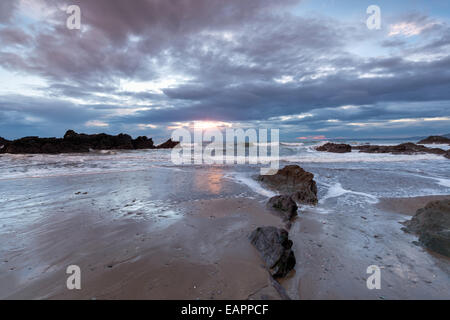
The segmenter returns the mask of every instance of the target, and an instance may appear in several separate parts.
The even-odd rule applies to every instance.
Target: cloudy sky
[[[337,137],[402,137],[450,133],[450,2],[442,0],[370,0],[83,0],[0,0],[0,137],[13,138],[29,135],[62,136],[67,128],[82,132],[130,133],[134,136],[145,135],[162,139],[168,137],[174,128],[191,126],[196,121],[236,127],[279,128],[283,140],[314,136]],[[73,3],[81,8],[81,30],[69,30],[65,23],[69,16],[64,10]],[[366,25],[368,5],[377,4],[381,10],[381,30],[369,30]]]

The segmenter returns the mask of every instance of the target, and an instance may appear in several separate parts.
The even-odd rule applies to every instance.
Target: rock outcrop
[[[133,144],[133,140],[130,135],[125,134],[121,134],[114,136],[102,133],[98,134],[79,134],[72,130],[68,130],[64,136],[63,142],[75,147],[82,146],[89,149],[100,150],[123,149],[134,149]]]
[[[418,145],[413,143],[405,143],[393,146],[379,145],[366,145],[354,146],[351,148],[358,150],[365,153],[382,153],[403,154],[409,154],[426,153],[442,155],[446,156],[447,152],[439,148],[428,148],[422,145]]]
[[[170,139],[165,142],[155,147],[158,149],[171,149],[175,147],[180,143],[176,141],[174,141],[171,139]]]
[[[9,142],[9,141],[1,137],[0,138],[0,147],[5,145],[5,144]]]
[[[284,221],[288,221],[297,216],[298,207],[296,203],[291,196],[287,195],[278,195],[270,198],[266,205],[269,209],[273,211],[283,218]]]
[[[153,138],[148,138],[145,136],[140,136],[138,137],[132,141],[133,147],[135,149],[150,149],[154,148],[154,143],[152,139]]]
[[[292,241],[288,239],[288,233],[286,230],[277,228],[272,226],[265,227],[259,227],[252,232],[249,238],[251,242],[259,252],[266,265],[270,271],[271,275],[275,278],[284,277],[294,268],[296,261],[293,251],[291,249],[292,245]]]
[[[419,142],[418,144],[410,143],[405,143],[397,145],[392,146],[386,145],[368,145],[351,146],[347,144],[343,144],[327,143],[323,145],[316,148],[317,151],[339,153],[343,153],[350,152],[353,150],[359,150],[359,152],[368,153],[381,153],[404,154],[409,154],[407,155],[422,153],[428,153],[433,154],[442,155],[450,159],[450,152],[448,149],[447,151],[439,148],[429,148],[419,144],[424,143],[425,144],[438,143],[445,144],[447,140],[450,141],[450,139],[444,137],[432,136]]]
[[[316,148],[317,151],[327,152],[338,153],[344,153],[351,152],[352,148],[350,145],[346,144],[327,143],[323,145]]]
[[[450,198],[443,200],[430,202],[423,208],[418,210],[411,220],[404,222],[405,227],[404,230],[410,232],[418,234],[420,243],[431,250],[444,255],[450,258]]]
[[[450,146],[450,138],[449,138],[442,136],[430,136],[418,142],[418,144],[449,144]]]
[[[317,204],[318,200],[317,197],[317,187],[312,173],[306,171],[297,165],[289,165],[279,170],[273,175],[261,175],[256,179],[271,188],[278,191],[282,194],[290,195],[295,202],[306,204]]]
[[[35,154],[39,153],[48,154],[71,153],[77,153],[88,152],[91,150],[118,150],[147,149],[154,149],[155,147],[152,139],[142,136],[135,139],[126,134],[110,135],[102,133],[98,134],[79,134],[72,130],[68,130],[65,134],[63,138],[50,138],[26,137],[12,141],[0,140],[0,146],[4,145],[0,149],[0,153],[25,154]],[[174,141],[170,140],[156,148],[172,148],[179,143]]]

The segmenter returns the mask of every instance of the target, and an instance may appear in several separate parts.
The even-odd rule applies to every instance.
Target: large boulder
[[[317,204],[317,187],[312,173],[306,171],[297,165],[289,165],[279,170],[273,175],[260,175],[257,179],[270,188],[278,191],[283,194],[291,195],[294,201],[305,204]]]
[[[266,206],[271,210],[275,212],[283,218],[283,220],[288,221],[297,216],[298,207],[296,203],[291,196],[287,195],[279,195],[273,197],[269,199]]]
[[[450,257],[450,198],[443,200],[430,202],[423,208],[418,210],[411,220],[404,222],[405,227],[406,225],[405,231],[418,234],[419,238],[419,242],[429,249],[444,255]]]
[[[329,152],[336,153],[344,153],[351,152],[352,149],[350,145],[346,144],[327,143],[323,145],[316,148],[317,151]]]
[[[272,226],[265,227],[259,227],[252,232],[249,238],[251,242],[259,252],[270,272],[273,277],[283,277],[289,273],[294,268],[296,261],[293,251],[291,249],[293,243],[288,238],[288,233],[286,230],[277,228]]]
[[[449,138],[442,136],[430,136],[418,142],[418,144],[450,144],[450,138]]]
[[[165,142],[155,147],[158,149],[171,149],[177,146],[180,142],[174,141],[171,139],[170,139]]]

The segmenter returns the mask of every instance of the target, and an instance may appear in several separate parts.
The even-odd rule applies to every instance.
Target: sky
[[[11,139],[27,136],[62,136],[67,129],[90,133],[103,132],[113,134],[124,132],[136,136],[145,135],[160,140],[168,137],[174,129],[201,123],[203,127],[236,128],[278,128],[282,140],[301,139],[305,137],[334,138],[397,138],[450,133],[450,2],[433,0],[177,0],[0,0],[0,136]],[[68,29],[66,7],[77,4],[81,10],[81,29]],[[370,15],[366,11],[371,4],[380,7],[381,29],[368,29],[366,22]]]

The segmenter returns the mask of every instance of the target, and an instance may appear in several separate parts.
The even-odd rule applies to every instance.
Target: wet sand
[[[257,201],[229,199],[207,200],[201,203],[185,203],[186,215],[168,227],[155,230],[143,223],[132,218],[105,224],[101,221],[89,221],[89,225],[75,214],[54,226],[49,222],[45,228],[35,228],[27,231],[27,237],[32,237],[33,245],[11,251],[7,257],[8,263],[3,264],[1,281],[3,285],[1,291],[2,298],[39,299],[46,298],[69,299],[245,299],[253,297],[279,299],[277,291],[272,287],[269,277],[258,256],[247,240],[248,233],[258,225],[277,225],[280,221],[264,211]],[[82,290],[69,291],[65,287],[66,274],[63,267],[71,264],[79,265],[82,271]],[[74,235],[69,230],[78,230]],[[9,267],[14,270],[4,270]]]
[[[292,299],[450,299],[450,259],[434,253],[414,244],[416,236],[404,233],[400,222],[410,219],[410,216],[389,212],[392,210],[380,210],[379,204],[368,205],[364,211],[322,212],[316,208],[306,208],[292,228],[290,235],[294,243],[294,250],[297,260],[296,272],[282,282]],[[371,290],[367,288],[366,281],[369,276],[366,272],[369,265],[377,265],[381,270],[381,290]],[[425,197],[400,199],[398,205],[394,199],[389,203],[396,203],[395,208],[401,209],[401,203],[409,210],[438,197]]]
[[[254,228],[265,225],[284,226],[280,219],[265,209],[266,198],[256,195],[248,188],[226,178],[222,170],[214,167],[181,171],[157,168],[145,171],[0,181],[2,213],[0,239],[0,299],[281,299],[257,252],[250,244],[247,237]],[[450,299],[450,260],[415,245],[416,236],[402,232],[400,222],[410,217],[395,212],[390,208],[399,208],[405,213],[432,198],[419,198],[386,201],[396,204],[388,209],[387,204],[368,204],[360,211],[348,210],[330,211],[337,199],[332,198],[317,207],[302,207],[290,230],[297,262],[295,269],[280,283],[292,299]],[[366,286],[366,268],[373,264],[380,266],[382,273],[382,290],[368,290]],[[80,266],[82,273],[82,290],[66,289],[66,267],[73,264]]]
[[[410,198],[385,198],[381,199],[377,207],[383,210],[391,212],[395,212],[407,215],[413,216],[417,210],[424,207],[427,203],[431,201],[442,200],[450,197],[450,195],[436,195],[432,196],[425,196]]]
[[[149,213],[149,208],[138,208],[136,199],[125,200],[126,196],[122,194],[121,205],[105,205],[102,195],[96,198],[95,194],[101,191],[90,188],[89,192],[83,190],[61,196],[56,205],[47,202],[49,195],[43,195],[39,209],[44,215],[35,222],[30,220],[20,223],[17,216],[15,225],[4,225],[9,231],[0,235],[2,261],[0,265],[0,298],[5,299],[234,299],[281,299],[280,295],[273,285],[256,251],[250,244],[247,238],[249,233],[258,226],[265,225],[281,226],[281,220],[266,211],[263,203],[256,199],[238,198],[220,198],[182,201],[173,206],[165,207],[155,202],[147,205],[160,208]],[[80,266],[82,274],[82,290],[67,290],[65,268],[73,264]],[[101,179],[124,179],[124,176],[102,175]],[[202,181],[214,184],[214,178]],[[198,181],[209,176],[198,175]],[[52,183],[61,178],[46,179]]]

